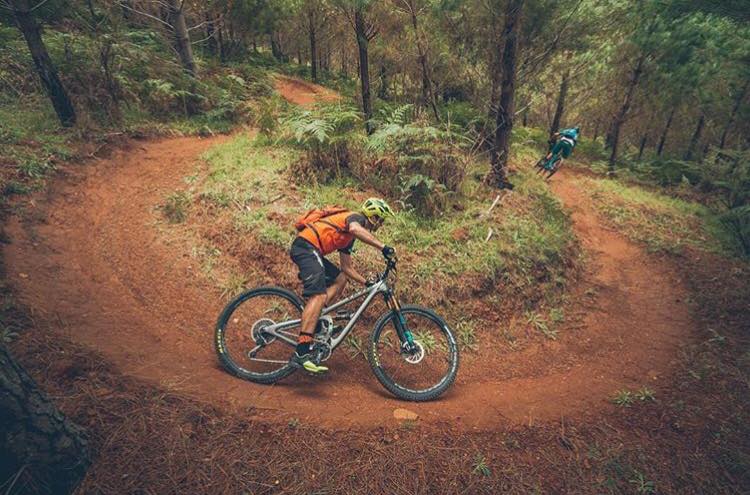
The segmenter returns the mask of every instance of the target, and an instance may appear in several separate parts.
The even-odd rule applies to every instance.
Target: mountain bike
[[[459,362],[459,352],[454,334],[445,321],[430,309],[414,305],[400,305],[388,278],[396,271],[397,259],[389,259],[383,272],[367,287],[322,310],[313,345],[313,354],[316,364],[326,361],[343,342],[364,353],[375,376],[386,389],[400,399],[411,401],[427,401],[437,398],[449,388],[456,378]],[[266,286],[247,290],[231,300],[220,315],[215,330],[215,347],[220,361],[226,370],[240,378],[263,384],[273,384],[300,369],[288,360],[296,346],[304,303],[295,293],[280,287]],[[354,338],[347,340],[356,322],[379,293],[384,297],[388,310],[376,321],[367,343],[363,346]],[[360,299],[362,304],[353,312],[342,309],[350,303]]]
[[[559,170],[562,157],[560,152],[553,154],[548,160],[545,155],[536,163],[537,173],[544,175],[546,173],[548,174],[544,179],[548,179],[552,176]]]

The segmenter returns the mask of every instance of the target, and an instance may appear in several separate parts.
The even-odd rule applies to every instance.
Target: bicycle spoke
[[[295,328],[287,328],[283,330],[267,331],[267,327],[301,317],[301,311],[293,302],[274,292],[261,293],[246,298],[234,306],[230,317],[226,318],[222,327],[223,343],[223,351],[222,356],[236,373],[253,378],[257,375],[263,376],[275,373],[286,367],[297,340],[297,333]]]
[[[406,320],[407,327],[412,333],[416,349],[413,353],[403,352],[401,343],[398,338],[393,317],[385,320],[383,327],[375,335],[376,340],[371,351],[374,355],[372,360],[377,363],[376,374],[383,381],[393,386],[396,391],[402,390],[407,394],[411,394],[410,400],[423,400],[415,397],[429,396],[431,392],[451,380],[457,367],[457,349],[453,338],[438,318],[429,314],[407,309],[402,312]]]

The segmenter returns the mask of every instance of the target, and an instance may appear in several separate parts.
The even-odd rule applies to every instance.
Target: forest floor
[[[270,429],[294,430],[299,424],[314,428],[320,438],[338,435],[339,448],[347,451],[347,428],[367,436],[405,427],[393,418],[393,409],[406,408],[419,414],[414,435],[428,435],[437,428],[457,439],[465,432],[488,435],[466,447],[469,466],[440,489],[418,485],[392,491],[473,492],[500,488],[480,466],[512,447],[490,436],[535,427],[556,437],[581,465],[599,462],[565,432],[566,423],[582,430],[606,423],[621,436],[625,424],[672,421],[663,402],[637,406],[651,409],[641,418],[611,400],[620,391],[649,391],[639,401],[651,402],[650,394],[662,401],[673,394],[686,365],[686,353],[702,342],[702,315],[696,303],[695,284],[673,258],[651,253],[608,226],[574,179],[583,172],[565,169],[555,176],[551,186],[569,210],[587,259],[585,272],[570,290],[565,338],[523,350],[523,355],[513,360],[513,379],[460,379],[440,401],[416,404],[398,402],[381,389],[364,360],[334,360],[332,373],[320,380],[298,374],[272,387],[241,381],[220,370],[213,348],[213,324],[224,303],[192,257],[185,255],[184,242],[166,235],[156,213],[164,197],[184,185],[184,178],[193,172],[203,152],[229,137],[189,137],[138,142],[84,167],[67,167],[46,193],[16,210],[7,223],[3,257],[7,279],[23,305],[32,309],[31,318],[37,333],[25,332],[13,345],[23,362],[54,397],[64,393],[56,382],[86,379],[92,384],[76,405],[62,397],[62,407],[78,421],[98,428],[100,455],[108,451],[125,417],[103,420],[96,411],[81,412],[80,404],[110,399],[128,388],[114,380],[93,380],[104,362],[113,374],[168,397],[173,396]],[[696,436],[682,435],[683,424],[669,448],[662,450],[653,438],[642,441],[650,453],[639,468],[623,468],[622,479],[614,479],[612,489],[642,484],[640,493],[649,493],[649,478],[659,478],[660,491],[701,491],[693,480],[663,479],[673,469],[654,460],[686,447]],[[504,486],[517,490],[577,491],[573,483],[590,483],[577,489],[586,493],[607,482],[608,468],[567,481],[558,464],[558,474],[530,475],[522,482],[508,472]],[[320,97],[335,98],[329,91],[301,81],[280,77],[276,89],[293,103],[305,105]],[[301,491],[302,483],[279,467],[278,474],[256,468],[253,492],[272,492],[278,482],[290,492]],[[95,467],[82,490],[105,489],[110,475]],[[472,378],[498,363],[473,359]],[[744,478],[729,473],[724,481],[730,492],[740,487]],[[152,479],[144,475],[140,481],[129,480],[120,488],[129,491]],[[527,469],[534,449],[514,453]],[[321,486],[335,492],[343,483],[330,476]],[[535,449],[560,449],[538,440]],[[678,392],[684,399],[702,389]],[[206,418],[188,420],[196,429]],[[123,457],[137,463],[136,453]],[[116,472],[128,477],[125,467]]]

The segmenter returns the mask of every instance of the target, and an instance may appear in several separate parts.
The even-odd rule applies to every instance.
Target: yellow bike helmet
[[[361,211],[369,220],[373,217],[377,217],[383,220],[390,216],[396,216],[390,207],[383,199],[377,198],[369,198],[362,205]]]

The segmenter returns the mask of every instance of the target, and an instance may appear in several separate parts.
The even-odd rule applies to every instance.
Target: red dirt
[[[322,86],[305,81],[284,76],[276,76],[275,89],[281,96],[292,103],[305,107],[309,107],[320,101],[336,101],[341,98],[338,94]]]
[[[366,362],[340,360],[328,377],[317,380],[298,374],[274,386],[261,386],[231,377],[220,369],[212,347],[214,322],[223,304],[214,287],[180,243],[165,235],[160,213],[154,209],[170,194],[186,187],[182,178],[194,172],[198,156],[227,137],[168,139],[141,144],[84,168],[67,168],[68,177],[53,185],[46,199],[32,203],[30,215],[11,217],[7,232],[12,242],[3,249],[9,279],[39,324],[99,353],[124,373],[232,410],[253,408],[258,416],[285,421],[292,417],[330,427],[357,426],[367,428],[393,423],[392,410],[405,407],[418,413],[422,422],[455,422],[461,428],[490,429],[501,424],[556,420],[562,417],[590,418],[611,407],[608,400],[617,390],[647,385],[656,390],[670,372],[678,345],[691,337],[694,326],[685,303],[685,288],[668,263],[653,256],[603,225],[587,199],[568,179],[569,170],[557,175],[553,188],[572,212],[574,227],[590,259],[589,270],[573,293],[565,315],[580,315],[576,326],[562,330],[560,340],[510,359],[517,367],[510,380],[461,380],[438,402],[406,405],[389,396],[367,370]],[[280,83],[282,92],[301,83],[284,77]],[[492,367],[497,364],[474,359],[473,366]]]

